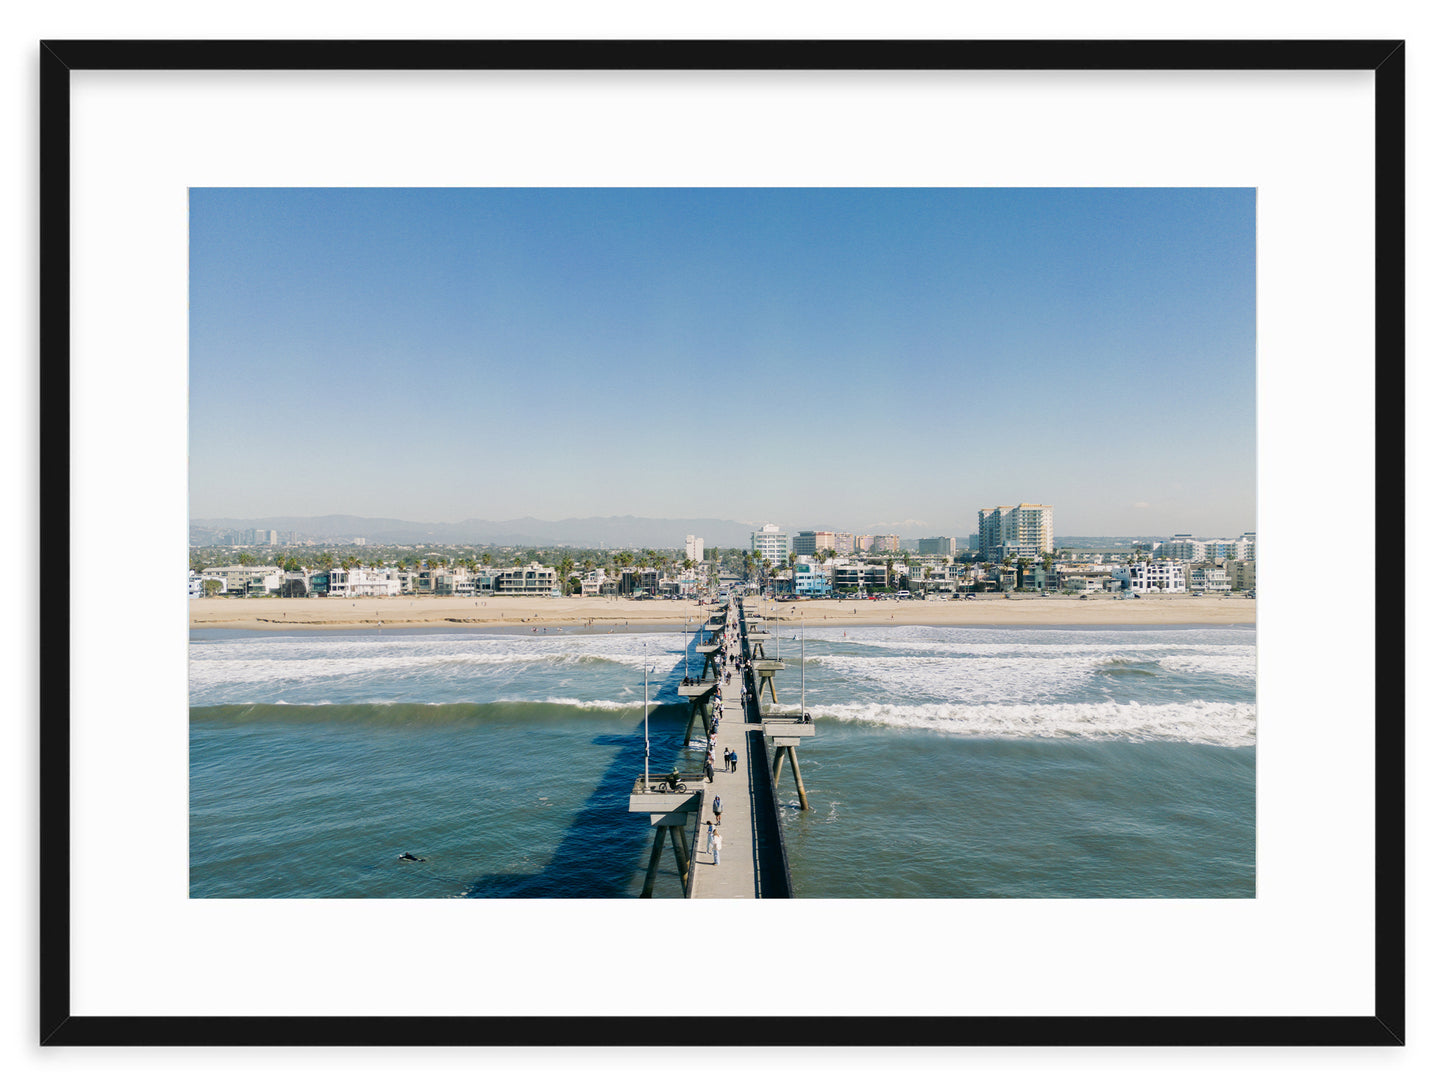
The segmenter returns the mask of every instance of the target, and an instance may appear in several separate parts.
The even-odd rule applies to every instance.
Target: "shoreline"
[[[509,598],[386,597],[382,598],[248,599],[215,598],[189,601],[189,629],[312,630],[339,629],[513,629],[537,626],[616,631],[697,624],[708,610],[688,601],[635,601],[613,597]],[[802,622],[818,626],[1089,626],[1248,625],[1256,622],[1256,599],[1181,596],[1128,599],[1067,597],[925,601],[794,601],[774,603],[750,597],[747,605],[790,626]]]

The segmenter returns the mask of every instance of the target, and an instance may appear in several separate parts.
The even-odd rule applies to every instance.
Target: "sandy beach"
[[[423,596],[382,598],[240,599],[216,598],[190,601],[190,624],[193,629],[217,628],[282,630],[356,627],[443,628],[532,626],[613,628],[677,625],[697,622],[704,610],[692,602],[638,601],[608,597],[526,598],[522,597],[474,599]],[[803,601],[774,603],[749,597],[748,609],[781,616],[786,623],[802,621],[815,625],[1052,626],[1248,624],[1256,621],[1256,600],[1239,597],[1156,596],[1137,599],[1058,597],[1008,599],[982,596],[972,601]]]

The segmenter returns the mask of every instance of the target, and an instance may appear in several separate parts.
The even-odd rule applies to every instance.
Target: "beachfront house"
[[[798,558],[793,571],[793,593],[802,596],[820,596],[829,593],[832,589],[831,581],[823,564],[813,560]]]
[[[886,566],[858,561],[837,561],[832,564],[832,578],[835,591],[842,594],[871,593],[886,589],[887,571]]]
[[[436,595],[447,595],[468,597],[492,595],[496,571],[486,568],[472,570],[461,568],[453,570],[438,570],[432,579],[433,591]]]
[[[375,597],[400,595],[402,583],[397,570],[371,567],[353,567],[349,569],[334,568],[329,573],[328,595],[347,597]]]
[[[525,567],[499,571],[495,577],[493,589],[495,596],[561,596],[555,569],[534,562]]]
[[[1226,571],[1222,566],[1202,565],[1191,569],[1189,575],[1189,586],[1191,591],[1214,592],[1224,592],[1229,590],[1229,583]]]
[[[586,572],[580,579],[581,588],[580,595],[587,596],[616,595],[616,582],[609,579],[605,570],[598,568]]]
[[[958,588],[958,580],[948,572],[948,568],[944,566],[910,564],[907,585],[909,592],[924,596],[935,595],[952,595]]]
[[[262,596],[279,591],[284,571],[278,566],[228,566],[224,567],[209,567],[201,571],[202,580],[219,580],[225,586],[223,590],[226,595],[239,597]]]
[[[629,568],[621,571],[620,593],[624,596],[658,595],[660,591],[661,573],[655,568]]]
[[[1123,566],[1115,573],[1123,589],[1141,594],[1156,593],[1184,593],[1186,589],[1185,566],[1179,561],[1147,561]]]

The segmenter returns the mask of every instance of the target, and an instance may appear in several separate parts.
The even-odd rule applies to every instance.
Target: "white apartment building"
[[[776,524],[765,524],[762,528],[753,532],[751,536],[752,542],[751,550],[760,553],[762,560],[771,559],[775,566],[786,563],[789,550],[789,537]]]
[[[328,595],[347,597],[376,597],[401,595],[402,581],[395,569],[384,569],[372,567],[354,567],[350,569],[333,568],[329,572]]]
[[[1187,563],[1204,560],[1204,541],[1196,540],[1191,534],[1181,533],[1161,542],[1153,551],[1157,558]]]
[[[703,562],[704,542],[702,537],[687,535],[685,543],[685,558],[699,564]]]
[[[1033,503],[1021,503],[1014,507],[999,507],[978,510],[980,553],[986,560],[1001,561],[1010,555],[1039,556],[1054,549],[1053,506]]]
[[[1182,563],[1171,561],[1150,561],[1127,565],[1119,570],[1125,589],[1140,593],[1182,593],[1186,591],[1185,568]]]
[[[1207,540],[1203,544],[1203,560],[1209,562],[1221,562],[1236,559],[1238,555],[1238,540]]]

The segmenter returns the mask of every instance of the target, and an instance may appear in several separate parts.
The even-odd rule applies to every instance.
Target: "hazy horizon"
[[[404,545],[447,545],[558,546],[580,548],[643,546],[682,549],[685,534],[701,534],[705,545],[732,549],[746,545],[747,541],[734,539],[738,532],[757,530],[761,525],[748,522],[717,520],[713,518],[638,518],[627,515],[579,519],[543,520],[536,518],[519,518],[513,521],[480,522],[514,527],[522,524],[567,525],[604,520],[640,520],[642,524],[638,538],[584,541],[580,536],[551,543],[515,543],[502,538],[424,538],[419,534],[400,538],[405,527],[457,527],[478,521],[419,522],[382,518],[355,517],[345,514],[328,514],[317,516],[262,516],[254,518],[215,517],[190,519],[192,526],[238,530],[274,528],[279,531],[296,530],[296,522],[334,520],[342,522],[333,535],[340,536],[381,532],[368,536],[368,542],[383,546]],[[1057,540],[1074,539],[1129,540],[1139,538],[1160,539],[1182,533],[1150,534],[1111,532],[1087,533],[1056,533]],[[958,547],[963,548],[977,528],[920,533],[890,532],[905,541],[940,536],[955,538]],[[1216,533],[1196,528],[1182,530],[1197,539],[1233,539],[1252,529]],[[785,524],[778,525],[791,536],[802,530],[855,531],[847,525],[815,525],[806,529]],[[658,536],[657,525],[671,526],[672,534],[665,539]]]
[[[714,519],[914,536],[971,534],[979,508],[1033,501],[1053,505],[1056,535],[1164,536],[1219,527],[1232,536],[1255,528],[1254,191],[1249,189],[1059,190],[193,189],[191,195],[190,519],[273,519],[283,507],[437,523],[628,516]]]

